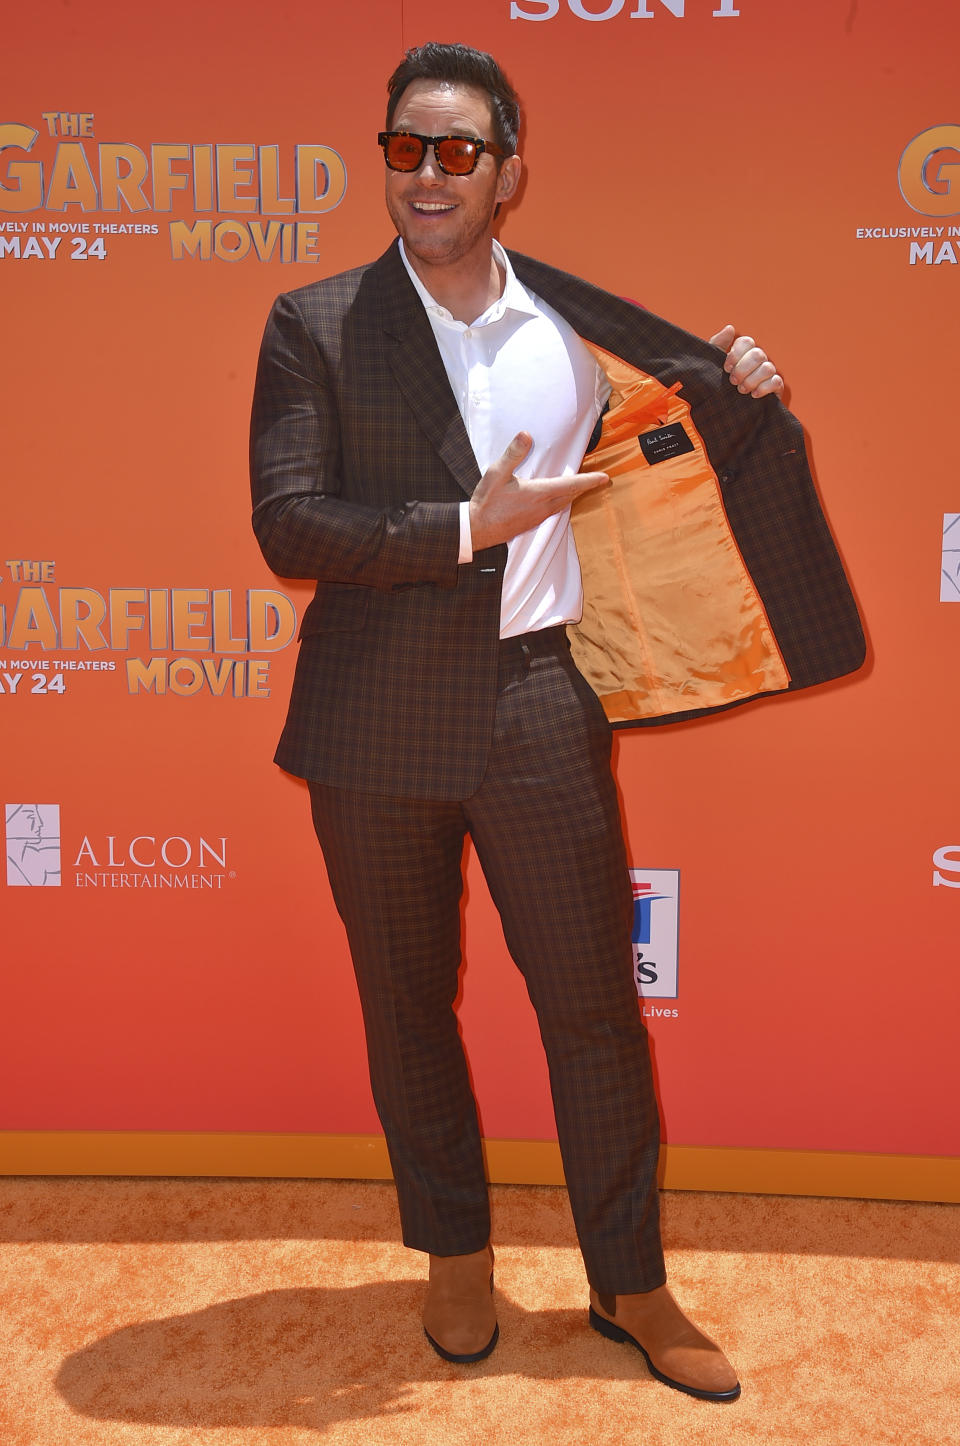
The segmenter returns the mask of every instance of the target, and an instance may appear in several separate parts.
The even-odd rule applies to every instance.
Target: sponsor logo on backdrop
[[[340,154],[327,144],[297,144],[283,151],[279,145],[229,142],[139,143],[97,140],[94,113],[50,110],[34,118],[35,124],[0,120],[0,260],[105,261],[115,248],[142,243],[166,230],[172,259],[244,261],[318,262],[321,224],[315,219],[339,206],[347,189],[347,172]]]
[[[678,932],[679,870],[630,868],[629,872],[633,889],[634,907],[632,935],[635,980],[638,993],[644,1001],[678,998]],[[642,1012],[649,1017],[677,1017],[679,1011],[645,1003]]]
[[[72,859],[71,882],[82,888],[122,888],[192,890],[221,888],[225,879],[236,876],[227,866],[227,837],[221,836],[174,834],[162,836],[151,831],[125,837],[117,835],[83,835]]]
[[[6,878],[8,886],[59,887],[61,880],[60,815],[59,804],[7,803],[5,807]]]
[[[650,19],[666,13],[677,19],[684,19],[687,14],[699,15],[708,14],[715,18],[737,18],[742,14],[737,0],[628,0],[583,0],[510,0],[509,15],[510,20],[548,21],[554,19],[561,11],[568,12],[578,19],[591,22],[601,22],[615,19],[625,11],[628,19]]]
[[[7,882],[9,886],[60,886],[62,852],[69,862],[63,883],[80,888],[197,890],[222,888],[224,881],[236,877],[228,865],[228,837],[214,834],[162,833],[154,830],[125,835],[88,832],[73,834],[61,842],[60,805],[9,803],[5,805],[5,834],[7,858]]]
[[[960,845],[938,847],[933,855],[934,870],[933,877],[933,885],[960,889]]]
[[[960,264],[960,224],[946,218],[960,217],[960,124],[952,123],[927,127],[907,143],[900,156],[896,174],[902,200],[918,215],[930,219],[926,224],[914,220],[907,224],[877,224],[857,227],[857,240],[906,242],[900,253],[910,266],[952,267]]]
[[[909,206],[918,213],[933,217],[960,216],[960,123],[928,127],[906,145],[900,159],[898,177],[901,194]]]
[[[946,513],[943,517],[943,535],[940,584],[940,600],[944,602],[960,602],[960,513]]]
[[[297,614],[291,598],[272,588],[250,588],[238,594],[231,588],[145,586],[96,588],[58,583],[54,560],[6,559],[0,574],[0,696],[62,696],[83,677],[123,679],[130,694],[169,694],[180,697],[265,698],[270,697],[270,656],[289,646],[296,636]]]

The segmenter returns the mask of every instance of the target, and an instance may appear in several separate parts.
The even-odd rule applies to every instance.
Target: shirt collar
[[[537,308],[534,299],[517,277],[506,252],[497,239],[492,239],[494,257],[504,269],[505,279],[502,294],[470,325],[475,326],[488,324],[500,320],[507,310],[529,315],[537,315]],[[449,311],[434,299],[412,267],[405,253],[402,239],[398,239],[399,252],[405,268],[418,295],[427,312],[437,318],[455,325],[465,325],[454,321]]]

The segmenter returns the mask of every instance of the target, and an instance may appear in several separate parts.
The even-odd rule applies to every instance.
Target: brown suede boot
[[[490,1355],[497,1343],[499,1332],[492,1295],[494,1254],[489,1244],[482,1251],[456,1256],[429,1256],[429,1277],[422,1317],[424,1332],[433,1349],[446,1360],[462,1364],[478,1362]]]
[[[652,1374],[663,1383],[699,1399],[723,1402],[735,1401],[742,1391],[735,1372],[723,1352],[687,1318],[665,1285],[649,1292],[611,1296],[600,1294],[591,1289],[590,1325],[611,1340],[630,1343],[641,1351]]]

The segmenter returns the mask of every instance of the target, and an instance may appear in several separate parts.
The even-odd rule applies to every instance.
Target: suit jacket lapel
[[[411,283],[395,242],[372,267],[379,295],[380,319],[387,341],[390,364],[399,387],[425,433],[463,491],[470,496],[480,478],[478,465],[452,391],[424,308]]]

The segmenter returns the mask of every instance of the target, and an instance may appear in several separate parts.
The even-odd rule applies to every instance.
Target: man
[[[281,575],[317,578],[317,596],[306,613],[291,707],[276,761],[309,780],[314,820],[337,906],[347,928],[363,1008],[373,1089],[397,1184],[404,1241],[431,1257],[422,1322],[431,1345],[449,1361],[482,1360],[497,1344],[488,1207],[476,1114],[453,1010],[460,954],[461,854],[469,832],[535,1007],[546,1051],[567,1182],[590,1286],[590,1323],[608,1337],[637,1346],[660,1381],[706,1400],[733,1401],[741,1389],[725,1354],[686,1318],[666,1288],[657,1210],[658,1119],[629,946],[631,900],[604,710],[573,662],[565,629],[581,616],[580,570],[568,512],[617,495],[605,470],[578,470],[590,446],[634,450],[652,478],[664,458],[695,458],[708,512],[727,527],[708,450],[776,460],[777,471],[797,476],[796,434],[774,417],[757,443],[756,400],[782,387],[771,363],[746,337],[724,354],[621,301],[529,259],[508,256],[494,240],[494,216],[518,188],[517,98],[491,56],[459,46],[427,45],[410,52],[391,79],[384,147],[387,208],[401,239],[377,262],[277,299],[264,339],[254,403],[252,454],[255,529],[268,562]],[[733,559],[737,616],[747,596],[759,621],[711,691],[679,705],[705,709],[790,685],[831,598],[798,609],[771,588],[763,603],[736,550],[725,542],[710,553]],[[799,564],[804,598],[840,574],[801,478],[804,515],[816,515]],[[767,650],[772,673],[744,683],[742,660]],[[677,395],[681,372],[708,440],[705,445]],[[815,660],[805,682],[846,668]],[[743,512],[734,484],[723,501]],[[732,327],[713,340],[731,345]]]

